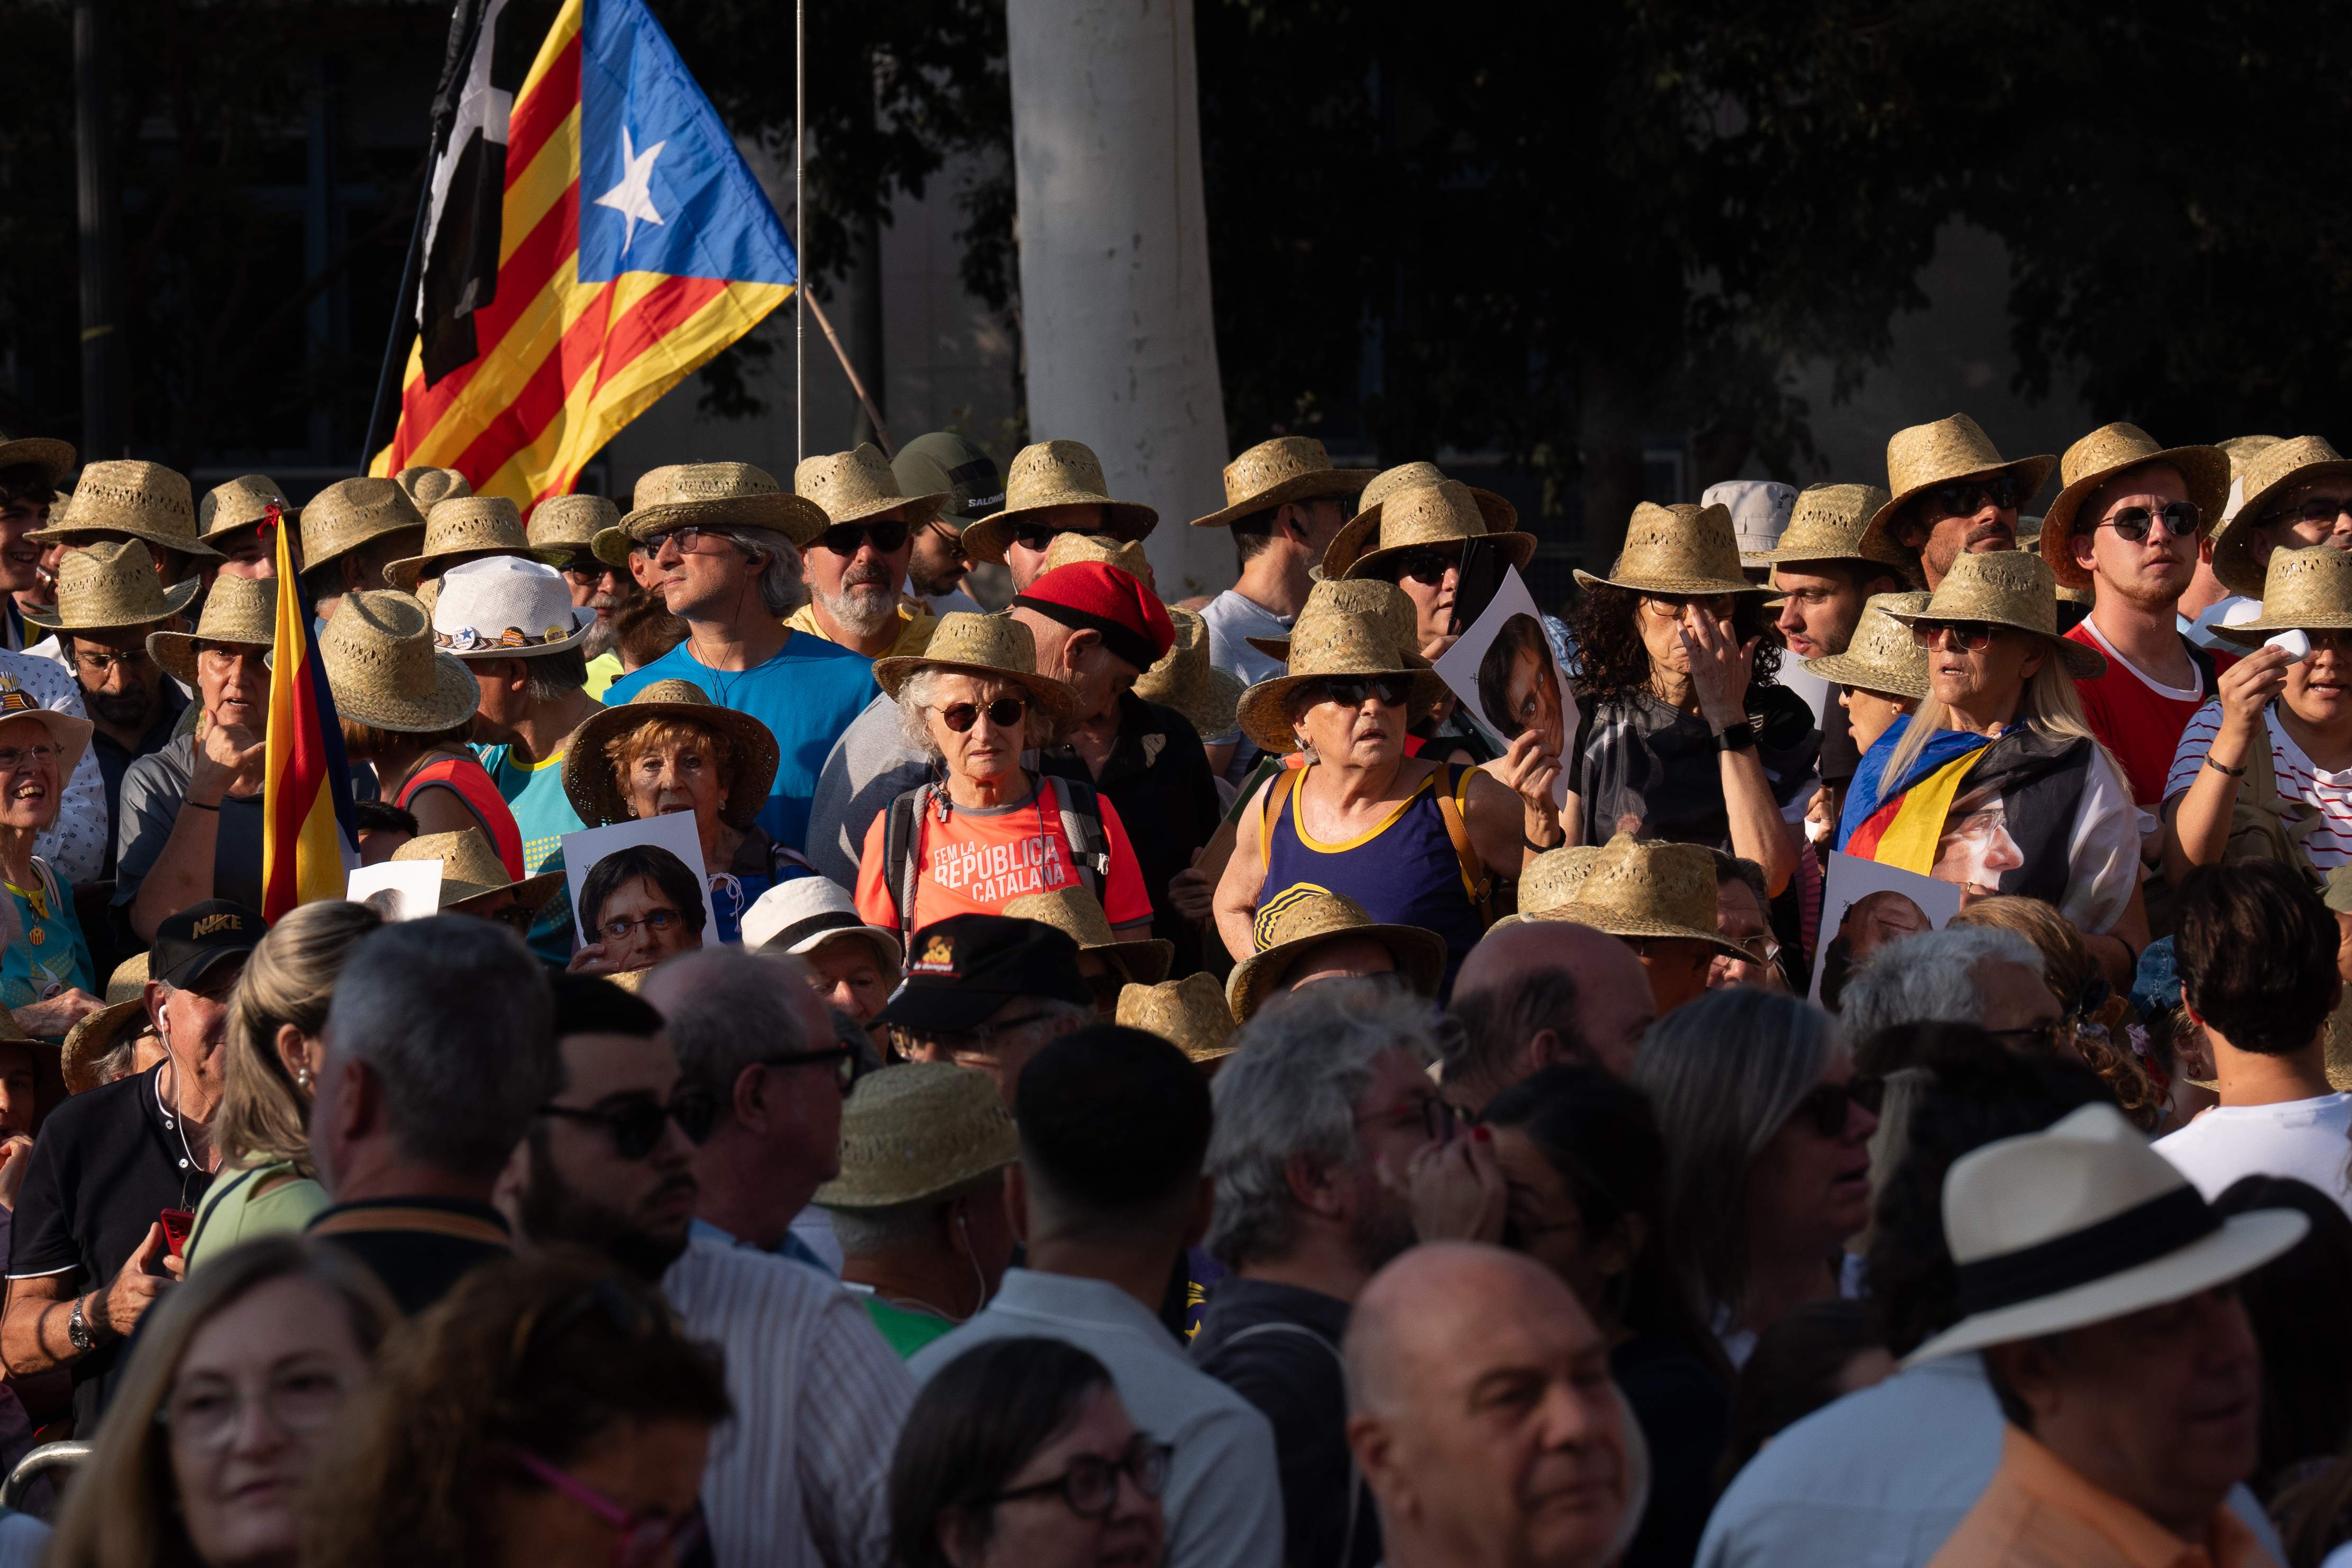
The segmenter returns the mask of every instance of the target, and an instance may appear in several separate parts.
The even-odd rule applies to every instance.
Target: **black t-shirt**
[[[493,1207],[460,1199],[420,1197],[362,1200],[330,1207],[313,1218],[307,1230],[352,1254],[376,1274],[404,1312],[413,1316],[439,1301],[472,1268],[513,1255],[505,1218]]]
[[[1639,1531],[1622,1561],[1623,1568],[1686,1568],[1694,1562],[1714,1491],[1713,1472],[1730,1438],[1731,1388],[1692,1351],[1661,1335],[1635,1335],[1611,1353],[1612,1372],[1640,1425],[1651,1456],[1651,1492]]]
[[[1722,793],[1720,751],[1706,720],[1675,708],[1643,690],[1611,701],[1584,703],[1569,767],[1570,787],[1582,800],[1584,843],[1603,844],[1620,831],[1643,839],[1731,848],[1727,809]],[[1758,683],[1746,693],[1745,712],[1757,736],[1756,750],[1776,801],[1785,811],[1813,778],[1820,738],[1809,704],[1778,684]]]
[[[1818,768],[1823,783],[1842,791],[1858,771],[1860,753],[1852,733],[1850,716],[1838,697],[1847,688],[1834,685],[1831,688],[1820,719],[1822,739]]]
[[[69,1288],[86,1293],[110,1282],[138,1249],[163,1208],[196,1209],[212,1179],[192,1157],[175,1113],[162,1097],[164,1062],[142,1073],[71,1097],[50,1113],[38,1133],[16,1207],[7,1268],[9,1279],[72,1275]],[[89,1436],[126,1355],[124,1343],[116,1341],[70,1363],[77,1433]]]

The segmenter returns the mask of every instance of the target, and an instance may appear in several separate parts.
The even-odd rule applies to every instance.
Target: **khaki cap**
[[[1848,646],[1843,653],[1801,662],[1808,672],[1824,681],[1865,691],[1923,701],[1928,694],[1927,651],[1918,644],[1908,624],[1895,619],[1895,615],[1923,612],[1932,597],[1925,591],[1872,595],[1866,601]]]
[[[1909,627],[1918,622],[1986,622],[2034,633],[2052,643],[2070,674],[2079,680],[2096,680],[2108,668],[2104,655],[2089,646],[2061,635],[2056,629],[2056,589],[2050,567],[2042,556],[2020,550],[1962,554],[1924,607],[1916,611],[1889,611],[1891,617]]]
[[[194,632],[160,631],[150,633],[145,643],[151,657],[168,674],[186,685],[194,684],[197,642],[269,648],[275,645],[278,583],[273,579],[252,579],[224,575],[216,579]]]
[[[1234,1017],[1244,1024],[1279,988],[1281,981],[1309,948],[1336,936],[1367,936],[1388,947],[1402,976],[1420,996],[1435,998],[1448,953],[1443,936],[1422,927],[1376,923],[1355,901],[1304,883],[1281,893],[1261,904],[1253,922],[1257,948],[1236,966],[1228,980],[1225,996]]]
[[[1227,527],[1242,517],[1290,502],[1312,498],[1360,495],[1375,477],[1374,469],[1336,469],[1322,442],[1304,436],[1280,436],[1254,445],[1232,460],[1222,471],[1226,507],[1193,521],[1191,526],[1203,528]]]
[[[191,556],[217,559],[217,553],[198,538],[191,487],[186,477],[158,464],[134,460],[110,460],[86,465],[74,491],[67,519],[25,536],[43,543],[69,542],[71,536],[95,531],[124,534]]]
[[[562,778],[567,798],[586,825],[595,826],[634,820],[634,814],[618,779],[618,766],[610,753],[613,743],[630,732],[657,720],[693,724],[728,737],[732,756],[725,779],[726,801],[719,815],[733,828],[748,829],[768,800],[780,762],[780,748],[772,733],[756,716],[718,705],[690,681],[666,678],[641,687],[625,704],[606,707],[586,719],[566,745]]]
[[[1771,593],[1770,589],[1747,581],[1729,511],[1720,505],[1703,507],[1682,504],[1668,507],[1644,502],[1636,506],[1629,524],[1625,542],[1608,577],[1600,577],[1579,569],[1574,575],[1581,586],[1606,585],[1636,591],[1701,596]]]
[[[1232,1039],[1238,1027],[1222,988],[1211,974],[1198,971],[1179,980],[1152,984],[1130,983],[1123,988],[1117,1002],[1116,1023],[1154,1034],[1179,1047],[1194,1063],[1207,1066],[1233,1053]]]
[[[104,540],[66,553],[58,569],[56,606],[22,606],[23,618],[31,623],[63,632],[124,630],[167,622],[184,610],[203,585],[194,577],[166,590],[157,575],[152,556],[143,541],[134,538],[123,541]]]
[[[1899,430],[1888,442],[1887,456],[1890,498],[1872,521],[1873,529],[1884,533],[1899,512],[1915,497],[1948,481],[2015,476],[2023,487],[2020,507],[2034,498],[2058,462],[2054,455],[2043,455],[2012,461],[2004,459],[1981,427],[1967,414],[1954,414],[1944,419]]]
[[[1101,465],[1094,452],[1082,443],[1064,440],[1034,444],[1020,450],[1008,469],[1003,509],[968,526],[960,537],[964,553],[974,559],[1003,563],[1015,524],[1025,516],[1051,507],[1070,505],[1096,506],[1105,508],[1105,531],[1123,539],[1139,540],[1148,536],[1158,521],[1157,509],[1139,503],[1113,500],[1108,495]]]
[[[436,502],[426,516],[424,547],[420,555],[394,560],[385,566],[383,575],[387,586],[414,594],[428,564],[489,550],[528,556],[531,548],[516,503],[500,496],[465,496]]]
[[[988,1075],[945,1062],[911,1062],[887,1066],[859,1079],[841,1110],[839,1175],[818,1188],[813,1201],[828,1207],[848,1209],[885,1208],[940,1197],[1016,1162],[1021,1155],[1017,1132],[1001,1096]]]
[[[384,477],[356,477],[328,486],[301,511],[300,525],[305,570],[320,567],[382,536],[405,529],[423,529],[426,519],[400,484]]]
[[[937,517],[951,492],[943,491],[911,497],[903,494],[890,464],[873,444],[861,444],[854,450],[806,458],[794,470],[793,490],[823,509],[832,526],[874,518],[898,517],[918,528]]]
[[[1393,489],[1365,507],[1336,534],[1322,560],[1325,579],[1379,577],[1387,562],[1413,549],[1482,538],[1493,541],[1515,568],[1525,570],[1538,545],[1533,535],[1516,531],[1495,532],[1471,488],[1456,481],[1441,479],[1433,484]]]
[[[2092,574],[2074,561],[2071,544],[2079,510],[2096,490],[2114,478],[2144,465],[2168,465],[2181,476],[2189,499],[2200,510],[2200,537],[2218,524],[2231,488],[2231,458],[2220,447],[2205,445],[2163,448],[2139,426],[2119,422],[2101,427],[2074,443],[2063,455],[2059,472],[2063,488],[2043,515],[2040,532],[2041,552],[2061,588],[2082,590],[2092,587]]]
[[[1097,897],[1083,886],[1071,885],[1009,899],[999,913],[1007,917],[1030,920],[1055,927],[1076,942],[1081,952],[1114,957],[1129,980],[1150,984],[1164,979],[1172,962],[1175,946],[1168,939],[1148,938],[1122,941],[1117,938]]]
[[[544,904],[564,879],[564,872],[549,872],[517,882],[508,875],[505,864],[487,836],[477,827],[457,831],[420,835],[399,846],[390,858],[396,862],[440,861],[442,873],[437,908],[444,910],[462,909],[469,904],[503,891],[511,891],[519,904],[534,910]]]
[[[923,654],[889,656],[875,662],[874,675],[882,691],[895,699],[907,678],[919,669],[929,668],[1013,681],[1024,687],[1053,717],[1066,718],[1075,709],[1076,695],[1066,684],[1037,673],[1034,635],[1027,626],[1007,615],[951,612],[940,619]]]

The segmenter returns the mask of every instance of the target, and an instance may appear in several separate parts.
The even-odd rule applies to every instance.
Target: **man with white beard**
[[[889,464],[873,444],[862,444],[853,451],[809,458],[799,465],[794,476],[794,492],[823,508],[832,526],[803,552],[803,578],[810,601],[785,622],[791,629],[814,634],[871,658],[919,655],[928,644],[938,621],[926,605],[901,593],[917,532],[937,517],[948,494],[904,497]]]

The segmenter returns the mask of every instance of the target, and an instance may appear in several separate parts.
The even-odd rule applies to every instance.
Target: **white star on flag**
[[[619,184],[594,199],[594,204],[614,210],[625,216],[624,256],[633,241],[635,224],[641,219],[657,226],[665,223],[650,198],[650,181],[654,164],[667,143],[659,141],[641,153],[635,152],[628,129],[624,125],[622,134],[625,172]]]

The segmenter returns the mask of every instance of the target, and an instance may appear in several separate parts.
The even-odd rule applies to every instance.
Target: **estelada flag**
[[[272,923],[300,903],[343,897],[349,870],[358,863],[356,822],[350,776],[340,723],[320,661],[311,611],[290,555],[289,528],[274,521],[277,594],[264,783],[263,917]]]
[[[418,304],[420,337],[405,371],[397,430],[370,470],[381,476],[417,464],[458,469],[479,493],[505,495],[527,508],[543,496],[570,491],[579,469],[635,415],[782,303],[797,282],[797,257],[773,209],[709,100],[641,0],[566,0],[519,83],[505,79],[520,53],[507,31],[524,23],[526,6],[505,0],[466,0],[446,80],[457,94],[449,144],[435,172]]]

